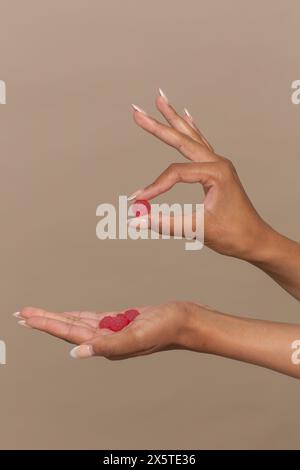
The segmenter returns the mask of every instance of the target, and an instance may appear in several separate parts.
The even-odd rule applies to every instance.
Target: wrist
[[[296,257],[299,257],[299,244],[296,242],[284,236],[267,225],[266,226],[258,238],[252,249],[245,260],[253,264],[262,268],[271,268],[284,263],[291,258],[292,254]]]
[[[246,250],[240,258],[241,259],[250,263],[254,264],[266,262],[274,257],[274,253],[278,248],[278,242],[283,237],[270,226],[263,221],[259,228],[252,237],[251,241],[248,245]]]
[[[214,340],[216,329],[214,325],[215,320],[221,315],[219,313],[205,306],[190,302],[186,302],[184,306],[185,311],[184,314],[184,325],[179,334],[179,346],[184,349],[205,353],[211,352],[211,346]]]

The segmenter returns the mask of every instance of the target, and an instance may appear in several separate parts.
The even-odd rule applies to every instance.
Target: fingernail
[[[146,111],[145,111],[141,108],[138,106],[134,104],[131,105],[134,110],[143,114],[147,115]]]
[[[75,359],[83,358],[87,358],[92,356],[94,355],[94,351],[92,346],[90,345],[81,345],[74,347],[70,352],[70,356]]]
[[[184,108],[184,112],[188,118],[189,117],[192,121],[193,119],[193,118],[191,114],[190,113],[187,108]]]
[[[140,189],[136,191],[129,196],[127,198],[128,201],[131,201],[137,198],[139,194],[142,194],[140,193],[144,190]]]
[[[161,88],[159,88],[159,92],[160,96],[164,99],[167,104],[169,103],[167,96],[165,94]]]
[[[21,314],[19,313],[21,312],[17,312],[13,313],[13,316],[17,318],[22,318]]]
[[[18,320],[18,324],[21,326],[29,328],[33,328],[27,324],[26,320],[20,320],[19,322]]]

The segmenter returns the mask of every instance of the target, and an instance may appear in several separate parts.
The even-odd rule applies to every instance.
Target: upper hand
[[[180,182],[189,183],[200,183],[205,191],[204,205],[205,223],[204,228],[205,244],[216,251],[223,254],[248,259],[252,257],[258,243],[262,241],[266,232],[270,229],[255,210],[242,185],[232,162],[216,153],[197,127],[190,115],[180,116],[163,96],[157,96],[155,105],[170,125],[163,124],[143,112],[134,111],[134,120],[138,125],[164,142],[176,148],[190,163],[175,163],[171,165],[152,183],[144,189],[136,191],[135,195],[139,199],[151,199],[169,190],[176,184]]]

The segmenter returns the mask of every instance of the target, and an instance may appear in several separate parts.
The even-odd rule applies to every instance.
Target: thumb
[[[101,356],[110,359],[117,359],[128,356],[139,351],[141,349],[139,345],[142,344],[138,340],[137,334],[135,329],[129,327],[121,331],[110,334],[100,334],[92,339],[73,348],[70,352],[71,357],[76,358],[86,358],[94,356]]]

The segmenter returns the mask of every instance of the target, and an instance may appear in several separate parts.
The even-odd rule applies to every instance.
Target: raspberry
[[[115,316],[109,316],[111,315],[106,316],[100,320],[99,324],[99,328],[105,328],[115,332],[122,330],[122,329],[134,320],[139,313],[136,309],[131,309],[124,312],[125,313],[120,313]]]
[[[151,206],[149,202],[146,200],[136,200],[132,207],[134,214],[135,212],[135,217],[139,217],[145,215],[149,215],[151,210]]]
[[[127,318],[124,314],[120,313],[113,317],[110,323],[110,329],[115,332],[122,330],[123,328],[129,324],[129,320]]]
[[[124,312],[124,316],[128,319],[129,322],[132,322],[139,314],[140,313],[136,310],[134,309],[130,309]]]
[[[105,328],[110,329],[111,323],[111,322],[113,319],[113,317],[111,316],[106,316],[100,320],[99,324],[99,328]]]

